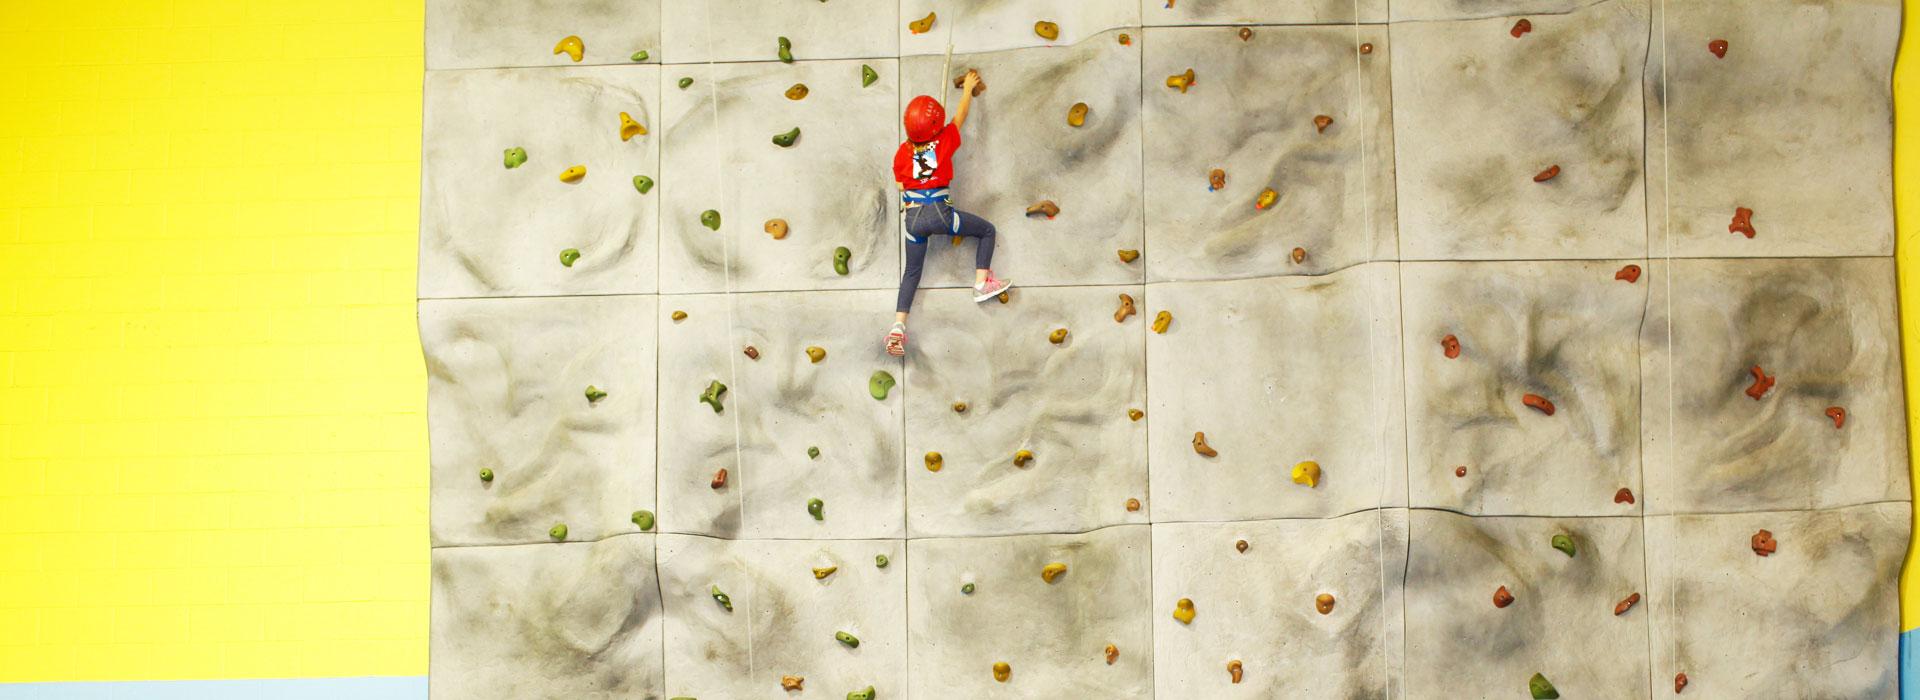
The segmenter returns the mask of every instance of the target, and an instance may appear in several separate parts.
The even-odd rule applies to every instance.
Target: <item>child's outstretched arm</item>
[[[960,100],[954,114],[952,122],[956,128],[962,127],[968,115],[974,88],[981,81],[977,70],[969,69],[962,79],[961,94]]]

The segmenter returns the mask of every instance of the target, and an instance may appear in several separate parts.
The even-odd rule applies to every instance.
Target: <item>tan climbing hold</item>
[[[1043,200],[1029,206],[1026,210],[1026,215],[1030,217],[1037,215],[1044,216],[1050,220],[1060,213],[1060,208],[1051,200]]]
[[[1123,293],[1119,295],[1119,306],[1114,315],[1114,319],[1117,323],[1124,322],[1126,318],[1136,314],[1136,309],[1134,299],[1128,294]]]
[[[1183,94],[1187,92],[1188,88],[1195,84],[1195,75],[1193,70],[1189,68],[1184,73],[1170,76],[1166,80],[1166,85],[1168,88],[1177,89]]]
[[[1751,547],[1755,554],[1762,557],[1766,557],[1776,552],[1778,544],[1769,530],[1761,529],[1754,534],[1751,539]]]
[[[1241,683],[1243,676],[1243,665],[1241,660],[1235,659],[1227,662],[1227,669],[1232,683],[1237,684]]]
[[[1137,250],[1123,249],[1117,251],[1118,258],[1124,263],[1130,263],[1139,258],[1141,253]]]
[[[789,224],[783,219],[776,218],[768,220],[763,226],[763,230],[776,240],[780,240],[785,238],[789,231]]]
[[[1492,596],[1493,605],[1497,608],[1503,608],[1507,607],[1513,603],[1515,599],[1514,597],[1505,586],[1499,586]]]
[[[925,467],[930,472],[939,472],[943,466],[943,456],[938,452],[927,452],[924,457]]]
[[[1059,29],[1056,23],[1048,21],[1037,21],[1034,25],[1034,30],[1035,34],[1044,39],[1051,41],[1057,40],[1059,36]]]
[[[1191,624],[1196,612],[1193,601],[1187,598],[1180,598],[1176,603],[1173,613],[1174,620],[1175,619],[1183,624]]]
[[[1011,290],[1001,292],[997,297],[996,297],[999,303],[1004,304],[1010,303],[1011,297]]]
[[[1207,444],[1204,432],[1196,431],[1191,442],[1196,453],[1206,457],[1216,457],[1218,453]]]
[[[912,34],[924,34],[931,30],[936,20],[937,14],[930,11],[928,15],[920,19],[909,22],[908,26]]]
[[[1329,615],[1335,607],[1336,601],[1334,595],[1323,593],[1316,596],[1315,601],[1315,608],[1318,613],[1322,615]]]
[[[1291,250],[1290,257],[1295,264],[1299,264],[1303,263],[1307,256],[1307,252],[1302,247],[1296,247]]]
[[[1127,413],[1131,421],[1138,421],[1144,417],[1144,412],[1138,409],[1130,408]]]
[[[802,100],[807,97],[810,91],[808,87],[803,83],[795,83],[784,92],[784,95],[787,99],[797,101]]]
[[[1373,45],[1370,43],[1362,43],[1359,48],[1359,52],[1363,55],[1367,55],[1373,53]]]
[[[1161,310],[1156,316],[1151,328],[1157,334],[1165,334],[1170,326],[1173,317],[1169,311]]]
[[[554,55],[566,54],[572,61],[577,63],[583,60],[584,48],[584,42],[579,36],[569,35],[558,42],[553,51]]]
[[[1226,181],[1226,174],[1223,169],[1215,168],[1210,171],[1208,177],[1209,191],[1217,191],[1225,188]]]
[[[977,80],[974,87],[971,92],[972,96],[978,97],[985,91],[986,87],[984,80]],[[964,87],[964,80],[968,72],[972,72],[972,68],[967,72],[963,72],[954,79],[953,84],[955,88],[960,88]]]
[[[1013,462],[1016,467],[1023,467],[1035,457],[1032,452],[1023,449],[1017,451],[1014,455]]]
[[[724,468],[720,468],[715,473],[711,480],[710,485],[712,489],[718,490],[726,487],[728,479],[728,470]]]
[[[1255,205],[1257,210],[1264,210],[1272,206],[1277,200],[1277,192],[1270,188],[1264,188],[1256,199]]]
[[[1236,541],[1234,546],[1237,552],[1244,553],[1248,549],[1250,545],[1248,541],[1244,539],[1241,539]]]
[[[645,126],[635,120],[626,112],[619,112],[620,123],[619,132],[622,142],[629,141],[633,136],[646,135],[648,131]]]
[[[559,176],[560,181],[570,184],[575,184],[583,180],[587,173],[587,168],[583,165],[575,165],[564,170]]]
[[[1004,683],[1009,680],[1011,671],[1009,663],[1004,662],[995,662],[992,667],[992,675],[995,681]]]
[[[810,346],[805,349],[805,353],[809,358],[811,363],[817,364],[823,360],[827,354],[825,350],[817,346]]]
[[[1067,123],[1073,127],[1080,127],[1084,125],[1089,108],[1087,104],[1083,102],[1078,102],[1071,106],[1067,114]]]
[[[1067,572],[1068,567],[1065,563],[1059,562],[1053,562],[1045,565],[1042,569],[1041,576],[1044,582],[1051,584],[1061,575]]]
[[[804,690],[804,678],[800,676],[784,675],[781,680],[781,686],[784,691],[795,691]]]
[[[670,318],[674,321],[681,321],[687,318],[688,314],[682,310],[675,310],[670,314]]]
[[[816,580],[823,580],[837,571],[837,566],[830,566],[826,567],[821,567],[813,568],[812,572]]]
[[[1237,33],[1239,37],[1242,41],[1249,41],[1253,35],[1253,31],[1249,28],[1242,26]]]
[[[1321,475],[1321,467],[1317,462],[1309,460],[1298,463],[1292,468],[1291,479],[1294,483],[1305,485],[1311,488],[1315,488]]]
[[[752,360],[757,360],[759,356],[759,353],[756,347],[749,345],[743,349],[743,353]]]
[[[956,413],[965,413],[968,409],[968,403],[957,401],[952,403],[951,408]]]
[[[1063,328],[1058,328],[1051,332],[1049,336],[1049,343],[1057,345],[1062,344],[1067,338],[1069,334],[1067,329]]]
[[[1126,508],[1128,512],[1138,512],[1141,507],[1140,501],[1136,498],[1129,498],[1126,503]]]
[[[1119,656],[1119,652],[1118,647],[1112,644],[1107,644],[1104,650],[1107,665],[1115,664]]]
[[[1559,175],[1561,171],[1560,165],[1555,164],[1539,172],[1533,177],[1533,181],[1537,183],[1543,183],[1553,179]]]
[[[1637,592],[1631,594],[1627,597],[1616,604],[1613,614],[1617,617],[1625,614],[1641,600],[1641,595]]]
[[[1314,117],[1312,121],[1316,129],[1317,133],[1324,133],[1326,129],[1334,123],[1333,117],[1322,114]]]

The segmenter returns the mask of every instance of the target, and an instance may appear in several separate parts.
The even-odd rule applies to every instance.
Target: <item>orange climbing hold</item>
[[[1825,411],[1825,415],[1833,421],[1836,430],[1841,429],[1846,421],[1847,415],[1845,408],[1838,406],[1830,406]]]
[[[1510,30],[1510,35],[1515,38],[1520,38],[1525,34],[1531,32],[1533,28],[1530,20],[1524,18],[1517,21]]]
[[[1316,596],[1315,603],[1315,608],[1318,613],[1322,615],[1329,615],[1335,607],[1336,601],[1335,597],[1330,594],[1323,593]]]
[[[1290,258],[1295,264],[1299,264],[1303,263],[1307,256],[1305,249],[1300,247],[1294,247],[1290,253]]]
[[[1240,553],[1244,553],[1250,546],[1246,540],[1242,539],[1235,542],[1235,549]]]
[[[1359,52],[1363,55],[1371,54],[1373,50],[1373,45],[1370,43],[1362,43],[1359,48]]]
[[[1460,353],[1460,346],[1456,336],[1449,334],[1442,338],[1440,342],[1443,349],[1443,355],[1449,359],[1455,359],[1459,357]]]
[[[1728,229],[1730,233],[1739,233],[1750,239],[1755,238],[1756,232],[1751,222],[1753,211],[1749,208],[1737,207]]]
[[[1535,394],[1523,394],[1522,402],[1525,406],[1536,409],[1545,415],[1550,416],[1554,415],[1555,411],[1554,403],[1543,397]]]
[[[1686,673],[1682,672],[1676,674],[1674,681],[1674,691],[1677,695],[1682,692],[1688,684],[1688,678]]]
[[[1457,466],[1454,471],[1454,475],[1458,478],[1464,478],[1467,473],[1467,468],[1464,466]]]
[[[1712,39],[1708,45],[1709,51],[1714,54],[1717,58],[1724,58],[1728,50],[1729,46],[1728,42],[1723,39]]]
[[[1138,512],[1141,507],[1140,501],[1136,498],[1129,498],[1126,503],[1126,510],[1129,512]]]
[[[1237,33],[1242,42],[1250,40],[1253,35],[1253,31],[1249,28],[1243,26]]]
[[[1533,181],[1537,183],[1543,183],[1553,179],[1559,175],[1561,171],[1560,165],[1555,164],[1540,172],[1533,177]]]
[[[1636,283],[1642,273],[1641,267],[1635,264],[1629,264],[1617,271],[1614,279],[1630,283]]]
[[[1334,123],[1333,118],[1328,115],[1316,115],[1312,120],[1318,134],[1319,133],[1324,133],[1327,128]]]
[[[718,490],[726,487],[728,479],[728,470],[724,468],[720,468],[715,472],[710,484],[712,489]]]
[[[1227,662],[1227,670],[1230,675],[1231,683],[1236,684],[1241,683],[1243,676],[1243,666],[1241,660],[1235,659]]]
[[[1755,554],[1762,557],[1766,557],[1777,551],[1777,542],[1770,531],[1762,528],[1751,537],[1751,547]]]
[[[1217,451],[1210,447],[1207,442],[1204,433],[1197,431],[1194,435],[1192,441],[1193,449],[1199,454],[1206,457],[1215,457],[1218,455]]]
[[[1755,365],[1750,368],[1750,372],[1753,377],[1753,383],[1745,390],[1745,394],[1756,401],[1760,400],[1776,383],[1776,378],[1765,374],[1759,365]]]
[[[1499,586],[1492,596],[1492,603],[1496,608],[1503,609],[1513,603],[1515,599],[1505,586]]]
[[[1117,660],[1119,656],[1119,650],[1114,644],[1107,644],[1104,650],[1107,665],[1113,665]]]
[[[1641,599],[1641,595],[1637,592],[1631,594],[1627,597],[1616,604],[1613,615],[1618,616],[1623,615],[1638,603]]]
[[[1043,200],[1030,206],[1026,210],[1026,215],[1030,217],[1037,215],[1041,215],[1050,220],[1060,213],[1060,209],[1057,204],[1050,200]]]

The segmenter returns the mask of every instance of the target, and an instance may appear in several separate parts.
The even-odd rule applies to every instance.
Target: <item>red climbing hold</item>
[[[1548,416],[1552,416],[1555,412],[1555,408],[1552,402],[1541,396],[1529,393],[1523,395],[1522,402],[1525,406],[1535,409]]]
[[[1533,176],[1533,181],[1537,183],[1542,183],[1551,180],[1559,175],[1561,171],[1560,165],[1555,164]]]
[[[1843,428],[1847,415],[1845,408],[1838,406],[1830,406],[1825,411],[1825,415],[1833,421],[1836,430]]]
[[[1756,234],[1751,222],[1753,210],[1743,207],[1737,207],[1728,229],[1730,233],[1739,233],[1750,239],[1754,238]]]
[[[1515,599],[1505,586],[1500,586],[1493,594],[1492,601],[1495,607],[1502,609],[1512,604]]]
[[[1635,497],[1630,489],[1623,487],[1618,490],[1615,495],[1613,501],[1617,504],[1623,503],[1631,505],[1635,503]]]
[[[1635,264],[1629,264],[1617,271],[1614,279],[1630,283],[1636,283],[1642,273],[1641,267]]]
[[[1533,29],[1530,20],[1522,18],[1515,23],[1510,31],[1510,35],[1515,38],[1519,38]]]
[[[1458,478],[1463,478],[1467,475],[1467,470],[1465,466],[1457,466],[1454,471],[1454,475]]]
[[[1728,50],[1729,46],[1727,41],[1723,39],[1712,39],[1708,45],[1709,51],[1714,54],[1717,58],[1724,58]]]
[[[1777,378],[1765,374],[1759,365],[1754,365],[1750,369],[1754,382],[1745,390],[1745,394],[1756,401],[1760,400],[1775,384]]]
[[[1617,616],[1623,615],[1641,600],[1641,595],[1636,592],[1617,603],[1614,609],[1614,615]]]
[[[1751,537],[1751,548],[1757,556],[1765,557],[1777,551],[1777,542],[1770,531],[1761,529]]]
[[[1682,692],[1688,684],[1688,676],[1683,672],[1676,674],[1674,681],[1674,691],[1677,695]]]
[[[1460,347],[1456,336],[1449,334],[1441,338],[1441,343],[1445,357],[1449,359],[1456,359],[1460,354]]]

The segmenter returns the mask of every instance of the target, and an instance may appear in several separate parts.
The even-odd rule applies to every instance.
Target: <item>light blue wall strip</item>
[[[349,698],[356,700],[422,700],[427,697],[428,682],[426,676],[306,679],[88,682],[0,684],[0,700],[338,700]]]
[[[1920,629],[1904,631],[1899,638],[1899,664],[1900,696],[1901,700],[1920,700],[1920,668],[1916,668],[1915,644],[1920,644],[1920,637],[1914,636]],[[1909,683],[1909,678],[1915,682]]]

